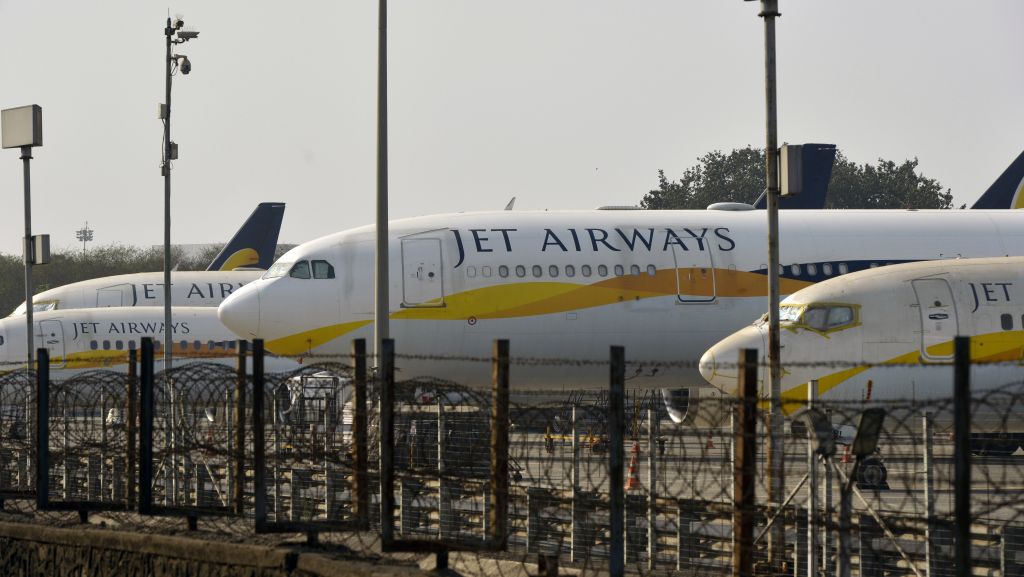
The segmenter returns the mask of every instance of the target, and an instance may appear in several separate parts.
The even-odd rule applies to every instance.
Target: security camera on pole
[[[172,142],[170,133],[172,76],[178,71],[186,75],[191,72],[191,63],[186,55],[172,54],[172,46],[184,43],[199,36],[199,32],[194,30],[183,30],[184,22],[180,15],[167,19],[165,29],[166,45],[165,67],[166,71],[166,101],[159,106],[159,117],[164,121],[164,138],[161,171],[164,178],[164,319],[164,371],[171,369],[173,344],[172,325],[172,308],[170,234],[171,161],[178,159],[178,148],[176,143]],[[171,421],[175,424],[175,399],[173,387],[168,382],[171,405]],[[176,474],[172,474],[172,502],[177,493]],[[175,444],[173,425],[172,427],[172,445]]]

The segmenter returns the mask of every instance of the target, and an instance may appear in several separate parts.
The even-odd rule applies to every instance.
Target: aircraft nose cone
[[[740,330],[721,341],[712,347],[702,356],[698,367],[701,374],[709,383],[727,394],[732,395],[736,394],[739,377],[739,356],[741,349],[758,349],[758,360],[764,359],[764,345],[762,335],[758,328],[751,326]]]
[[[260,302],[260,292],[257,286],[249,285],[236,291],[223,301],[218,308],[218,318],[227,328],[242,338],[260,338],[261,309]]]
[[[717,373],[717,364],[715,354],[715,347],[713,347],[705,352],[701,358],[698,365],[699,371],[704,379],[713,384],[713,380]]]

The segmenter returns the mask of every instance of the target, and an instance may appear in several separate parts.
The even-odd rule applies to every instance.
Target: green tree
[[[640,206],[649,209],[703,209],[714,202],[754,202],[765,188],[764,163],[764,151],[748,146],[741,149],[735,149],[728,155],[716,150],[698,158],[698,164],[685,170],[678,181],[669,180],[662,169],[658,171],[659,187],[645,194]],[[849,160],[838,150],[826,201],[826,208],[952,208],[952,194],[937,181],[917,173],[918,159],[906,160],[900,164],[880,158],[877,165],[858,165]]]

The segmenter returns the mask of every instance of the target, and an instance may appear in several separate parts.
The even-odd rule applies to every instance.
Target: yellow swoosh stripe
[[[343,335],[356,330],[371,323],[371,320],[361,320],[331,325],[272,340],[265,343],[265,349],[279,355],[303,355],[312,349],[320,346]]]
[[[1024,360],[1024,331],[1003,331],[975,336],[970,338],[970,356],[973,363],[988,363]],[[819,379],[819,394],[823,394],[868,369],[868,365],[849,368],[826,376]],[[808,384],[804,383],[783,392],[781,404],[784,412],[788,414],[800,409],[806,404]],[[885,365],[899,365],[917,363],[927,364],[917,349],[897,356],[878,364]],[[953,341],[950,340],[928,347],[927,352],[931,357],[950,357],[953,353]]]
[[[708,297],[715,296],[729,298],[767,296],[767,277],[761,274],[727,269],[714,269],[714,278],[709,268],[659,269],[654,276],[646,273],[608,278],[588,285],[566,282],[529,282],[509,283],[475,289],[445,296],[443,306],[405,308],[390,315],[393,320],[449,320],[517,318],[585,309],[627,301],[681,294]],[[325,326],[266,342],[266,349],[280,355],[299,355],[369,324],[370,319]],[[783,278],[779,281],[782,294],[790,294],[813,283]]]

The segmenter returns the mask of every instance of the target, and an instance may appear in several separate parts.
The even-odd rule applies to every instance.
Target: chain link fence
[[[144,350],[138,375],[97,371],[46,381],[43,405],[36,396],[47,373],[13,372],[0,376],[0,488],[5,512],[33,522],[53,522],[65,510],[96,516],[128,530],[162,531],[180,517],[202,537],[257,541],[271,533],[297,533],[366,557],[400,551],[436,554],[446,564],[449,550],[480,572],[556,571],[713,574],[733,573],[739,540],[748,539],[752,563],[766,570],[770,526],[782,528],[774,570],[793,575],[838,575],[845,564],[860,575],[952,575],[956,548],[966,542],[974,571],[1009,577],[1024,571],[1024,367],[1003,362],[1007,381],[974,394],[968,408],[976,427],[966,455],[955,443],[957,406],[951,395],[895,400],[878,391],[855,400],[837,400],[824,393],[812,407],[824,416],[834,451],[816,433],[803,400],[788,399],[782,504],[769,502],[764,442],[768,430],[764,406],[753,404],[753,427],[743,430],[737,398],[706,391],[688,398],[682,423],[672,393],[625,388],[626,360],[571,360],[577,365],[605,366],[611,375],[609,389],[545,394],[516,390],[516,367],[558,364],[558,360],[518,359],[506,352],[487,359],[436,357],[429,363],[490,363],[497,376],[490,382],[455,383],[428,377],[396,377],[386,369],[406,359],[401,353],[379,363],[358,347],[348,359],[319,359],[295,372],[265,375],[257,356],[242,356],[240,368],[211,363],[186,364],[156,375]],[[875,449],[859,455],[852,442],[868,409],[885,409]],[[957,524],[955,500],[964,462],[970,466],[970,520]],[[743,510],[736,485],[745,465],[751,474],[753,506]],[[953,363],[927,366],[937,383],[952,383]],[[494,385],[502,374],[511,393],[503,403]],[[744,440],[753,441],[753,461],[742,456]]]

